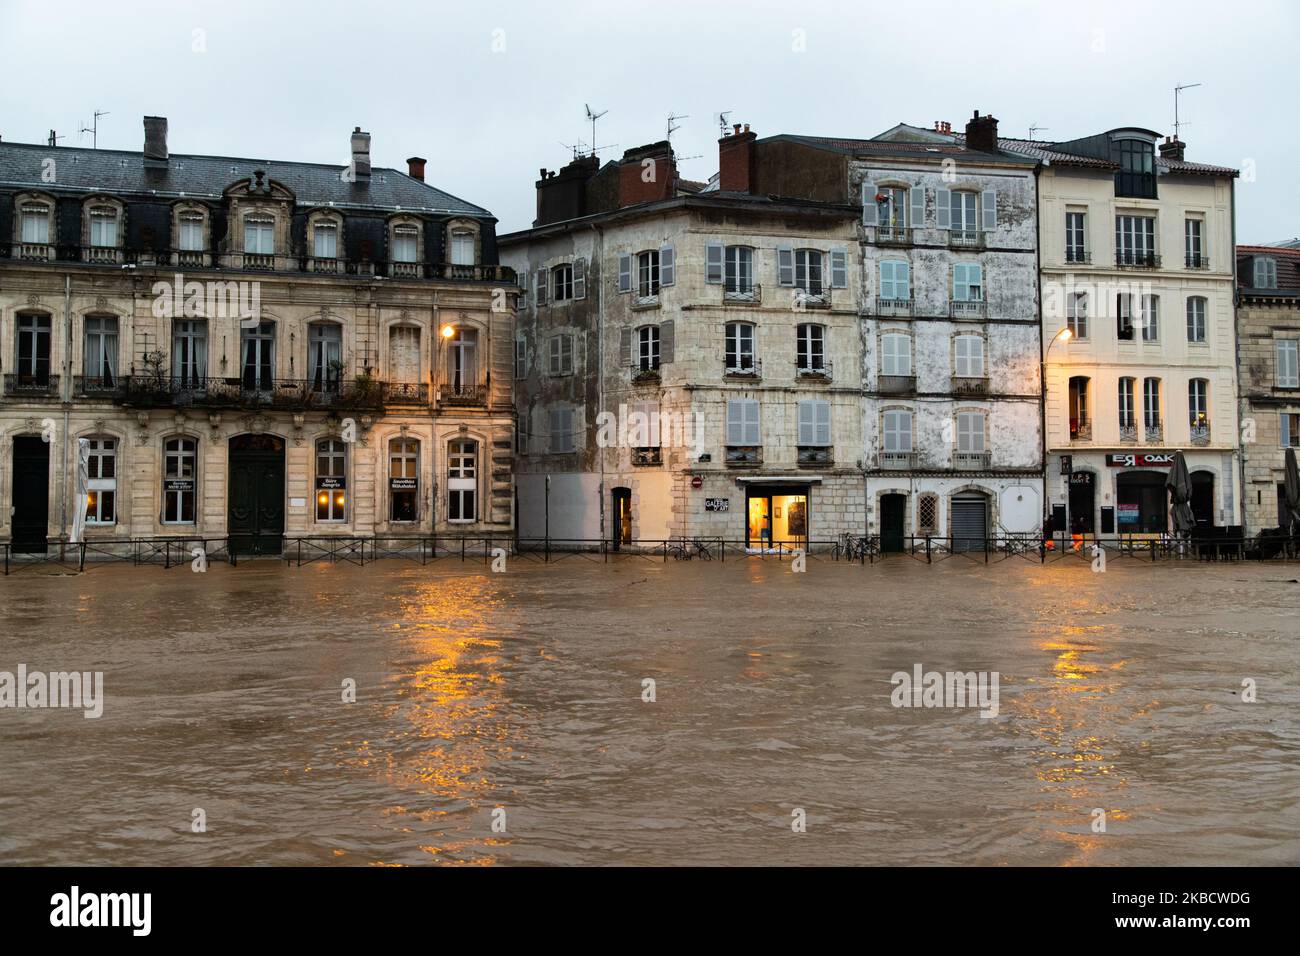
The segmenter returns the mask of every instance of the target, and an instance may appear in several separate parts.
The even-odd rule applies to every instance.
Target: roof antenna
[[[102,116],[109,115],[108,111],[103,111],[95,110],[93,114],[93,123],[91,127],[83,126],[79,131],[79,135],[84,135],[85,132],[92,132],[92,148],[97,148],[97,135],[98,119]]]
[[[1029,137],[1030,141],[1035,141],[1035,135],[1037,131],[1046,130],[1051,128],[1040,126],[1032,123],[1029,127]]]
[[[589,104],[584,104],[587,118],[592,125],[591,153],[594,157],[597,151],[596,124],[597,120],[607,114],[609,110],[603,110],[599,112],[593,111]]]
[[[57,140],[65,137],[58,134],[57,135],[55,129],[50,129],[48,135],[48,146],[53,147],[57,146]]]
[[[666,140],[671,143],[671,137],[674,132],[681,128],[680,124],[675,124],[675,120],[679,120],[689,118],[689,114],[682,114],[682,115],[670,113],[667,118],[666,135]]]
[[[1179,113],[1179,95],[1182,90],[1201,86],[1201,83],[1193,83],[1191,84],[1178,85],[1174,87],[1175,103],[1174,140],[1180,140],[1179,131],[1181,126],[1190,124],[1180,122]]]
[[[729,125],[728,117],[731,111],[722,111],[716,114],[721,136],[726,137]]]

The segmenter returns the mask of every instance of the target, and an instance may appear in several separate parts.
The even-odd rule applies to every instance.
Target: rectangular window
[[[975,335],[962,335],[956,337],[954,341],[954,353],[956,376],[963,377],[981,378],[985,376],[984,358],[984,342],[982,337]]]
[[[114,316],[88,316],[85,320],[85,343],[84,370],[87,387],[111,388],[115,384],[118,347],[118,319]]]
[[[643,371],[657,371],[660,366],[660,331],[658,326],[642,326],[637,332],[638,340],[638,370]]]
[[[808,295],[817,296],[823,293],[823,255],[820,251],[807,249],[799,249],[794,252],[795,282],[796,288],[801,289]]]
[[[799,324],[796,329],[797,366],[800,371],[815,372],[824,370],[824,327],[816,324]]]
[[[90,210],[90,245],[97,247],[116,247],[118,243],[118,219],[116,210],[108,207],[101,207]]]
[[[738,399],[727,401],[726,442],[727,446],[746,447],[761,445],[759,401],[751,399]]]
[[[179,215],[179,250],[184,251],[202,251],[204,247],[204,219],[202,215],[191,213]]]
[[[206,382],[207,360],[206,348],[207,342],[206,320],[177,320],[173,322],[172,345],[172,374],[177,386],[186,390],[203,388]]]
[[[964,302],[978,302],[983,300],[982,264],[958,263],[953,265],[953,300]]]
[[[552,270],[551,287],[552,300],[557,302],[572,299],[574,295],[574,282],[573,267],[570,262],[556,267]]]
[[[1087,293],[1077,292],[1070,294],[1067,304],[1067,325],[1074,339],[1088,339],[1088,304]]]
[[[1133,295],[1126,293],[1118,293],[1116,299],[1117,338],[1122,341],[1133,341]]]
[[[448,518],[450,522],[466,523],[476,521],[477,459],[477,443],[471,440],[460,440],[450,443],[448,465]]]
[[[1300,388],[1300,340],[1294,339],[1276,339],[1275,344],[1276,363],[1275,368],[1275,386],[1281,388]]]
[[[752,371],[755,367],[754,326],[747,323],[729,323],[725,330],[726,335],[725,358],[727,371],[736,372]]]
[[[1207,322],[1206,311],[1207,301],[1204,297],[1194,296],[1187,299],[1187,339],[1189,343],[1205,343],[1207,339]]]
[[[1085,212],[1066,212],[1066,263],[1083,263],[1087,261],[1085,239]]]
[[[393,233],[393,261],[401,263],[415,263],[418,258],[418,233],[414,226],[398,226]]]
[[[1141,299],[1141,310],[1140,321],[1142,342],[1153,342],[1158,341],[1158,296],[1151,294],[1144,294]]]
[[[1118,384],[1118,418],[1120,429],[1132,429],[1135,425],[1134,386],[1136,381],[1130,377],[1120,377]]]
[[[1120,168],[1115,174],[1115,190],[1117,196],[1137,198],[1156,198],[1156,176],[1153,144],[1143,140],[1131,139],[1122,139],[1116,143],[1117,157]]]
[[[831,280],[830,284],[832,288],[847,288],[847,253],[838,249],[830,252],[830,264]]]
[[[1149,216],[1121,215],[1116,217],[1116,246],[1117,264],[1151,267],[1155,265],[1155,218]]]
[[[912,376],[911,336],[904,334],[896,333],[882,335],[881,342],[881,374],[892,376]]]
[[[823,400],[808,400],[798,402],[798,446],[827,446],[831,444],[830,431],[830,403]]]
[[[739,295],[744,295],[753,293],[753,249],[742,246],[730,246],[725,248],[724,267],[725,292]]]
[[[572,374],[574,369],[573,354],[573,336],[568,334],[558,334],[551,337],[549,344],[549,375],[556,376]]]
[[[953,233],[964,234],[974,236],[980,229],[978,214],[978,198],[975,192],[954,190],[949,192],[949,228]]]
[[[913,446],[912,411],[896,409],[883,412],[883,445],[884,451],[892,453],[912,453]]]
[[[981,454],[985,452],[985,414],[981,411],[976,412],[961,412],[956,416],[957,424],[957,452],[965,454]]]
[[[50,384],[51,338],[51,320],[49,315],[22,314],[18,316],[17,357],[18,385],[44,388]]]
[[[575,451],[574,418],[573,409],[568,407],[551,408],[550,415],[550,444],[549,449],[552,454],[567,453]]]
[[[115,523],[116,474],[116,439],[98,438],[88,440],[88,463],[87,504],[85,518],[87,524],[106,525]]]
[[[1300,413],[1294,413],[1282,412],[1280,416],[1280,447],[1300,448]]]
[[[417,520],[418,512],[419,478],[419,442],[414,439],[397,438],[389,442],[390,515],[393,522],[413,522]]]
[[[342,330],[340,325],[329,323],[311,323],[309,327],[309,368],[311,388],[315,392],[337,392],[341,383],[342,367],[341,351],[342,341]]]
[[[1145,378],[1144,383],[1144,426],[1148,429],[1157,429],[1161,427],[1160,401],[1160,380],[1156,378]]]
[[[1203,239],[1203,221],[1198,218],[1186,218],[1185,223],[1185,264],[1187,268],[1203,268],[1209,264],[1205,261]]]
[[[476,257],[475,238],[472,232],[465,230],[454,230],[451,235],[451,264],[460,265],[474,265]]]
[[[191,524],[195,522],[196,478],[196,440],[188,438],[178,437],[165,440],[164,448],[163,523],[168,524]]]
[[[1208,381],[1204,379],[1190,379],[1188,391],[1189,403],[1189,424],[1193,429],[1204,428],[1208,425]]]
[[[48,206],[37,204],[30,204],[22,207],[22,223],[21,230],[22,242],[36,244],[49,244],[49,226],[50,218]]]
[[[336,224],[322,222],[316,224],[313,230],[314,258],[332,259],[337,257],[337,247],[338,229]]]
[[[269,255],[274,253],[274,220],[265,218],[250,217],[245,220],[244,239],[244,250],[245,254]]]
[[[638,294],[641,298],[646,299],[657,297],[660,290],[660,254],[658,250],[648,250],[637,255],[637,272]]]
[[[316,448],[316,521],[321,522],[343,522],[346,518],[347,492],[345,443],[337,439],[326,439],[318,442]]]
[[[902,261],[881,260],[879,267],[880,271],[880,298],[884,300],[907,301],[911,299],[910,276],[910,262]]]

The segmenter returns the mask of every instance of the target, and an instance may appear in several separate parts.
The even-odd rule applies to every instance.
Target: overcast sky
[[[558,168],[571,158],[570,146],[592,138],[583,103],[609,112],[596,126],[603,159],[663,137],[670,112],[686,116],[673,139],[685,177],[704,180],[717,170],[718,112],[750,124],[760,136],[783,132],[866,137],[902,121],[928,126],[945,119],[959,129],[975,109],[997,116],[1002,134],[1064,140],[1126,125],[1172,133],[1175,84],[1200,82],[1181,97],[1187,159],[1254,170],[1238,184],[1238,242],[1265,242],[1300,236],[1295,170],[1300,144],[1295,78],[1300,5],[1291,0],[1086,3],[978,2],[703,3],[643,2],[292,2],[76,2],[0,0],[0,134],[6,141],[43,142],[53,127],[64,145],[91,145],[80,129],[101,109],[99,146],[139,150],[145,113],[169,117],[171,151],[345,164],[353,126],[371,131],[374,164],[402,168],[411,154],[427,157],[429,182],[495,212],[501,233],[530,225],[538,168]]]

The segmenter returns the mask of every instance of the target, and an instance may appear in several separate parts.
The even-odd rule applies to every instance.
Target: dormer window
[[[1253,287],[1257,289],[1277,289],[1277,281],[1276,260],[1270,257],[1256,255],[1253,259]]]
[[[250,216],[245,219],[244,226],[244,253],[251,255],[274,255],[274,219],[269,217],[255,216]]]
[[[180,213],[178,220],[178,249],[182,251],[195,252],[204,251],[204,218],[202,214],[194,212]]]
[[[1156,199],[1156,182],[1154,148],[1153,143],[1140,139],[1118,139],[1114,144],[1114,156],[1120,167],[1115,176],[1115,190],[1117,196],[1124,197]]]
[[[338,247],[338,227],[336,222],[316,222],[313,231],[313,253],[316,258],[327,259],[337,259]]]
[[[475,236],[471,231],[464,229],[452,230],[450,248],[450,262],[455,265],[475,265]]]
[[[28,244],[48,244],[50,240],[50,207],[44,203],[24,203],[21,208],[21,242]]]
[[[417,254],[418,233],[414,226],[403,225],[395,228],[393,238],[393,261],[404,263],[413,263],[418,261]]]
[[[90,211],[90,243],[91,247],[108,248],[115,248],[118,243],[118,214],[115,208],[108,206],[95,206]]]

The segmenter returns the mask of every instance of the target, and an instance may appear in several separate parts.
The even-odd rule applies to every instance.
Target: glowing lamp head
[[[455,335],[455,327],[448,325],[442,328],[441,333],[443,337],[449,339]]]
[[[1073,332],[1069,328],[1065,328],[1059,333],[1061,342],[1068,342],[1073,336]]]
[[[327,505],[329,502],[329,495],[327,492],[323,492],[318,496],[318,500],[319,504],[323,505]]]

